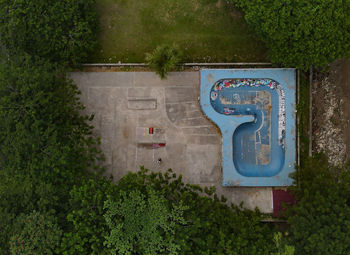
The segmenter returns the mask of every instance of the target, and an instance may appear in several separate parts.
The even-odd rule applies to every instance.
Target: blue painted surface
[[[294,171],[295,155],[295,69],[236,69],[226,70],[210,69],[201,71],[201,107],[205,114],[219,126],[223,137],[222,157],[223,181],[223,186],[284,186],[292,184],[289,174]],[[281,90],[283,90],[285,113],[282,119],[280,110],[281,100]],[[281,120],[285,119],[284,129],[279,128]],[[278,83],[279,93],[274,89]],[[224,81],[231,78],[230,84]],[[255,79],[248,81],[240,78]]]

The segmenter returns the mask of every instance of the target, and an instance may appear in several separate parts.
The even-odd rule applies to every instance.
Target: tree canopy
[[[0,0],[0,44],[4,45],[12,55],[16,55],[20,50],[30,55],[43,57],[49,59],[53,62],[62,62],[70,64],[76,64],[84,61],[96,44],[97,16],[94,6],[95,0],[63,0],[59,1],[53,0],[37,0],[33,1],[23,0],[14,1],[10,0]]]
[[[59,219],[64,222],[68,208],[67,201],[72,186],[81,182],[84,178],[88,178],[90,171],[94,169],[101,170],[98,161],[102,158],[102,154],[97,148],[97,140],[91,136],[92,127],[88,123],[91,117],[82,115],[81,112],[84,108],[78,99],[79,92],[76,86],[68,80],[64,71],[48,61],[27,55],[0,62],[0,209],[0,226],[9,226],[15,217],[21,213],[29,213],[34,210],[56,213]],[[1,248],[7,247],[10,232],[1,231],[0,236]]]
[[[109,180],[101,178],[97,182],[91,180],[72,190],[70,202],[72,210],[67,219],[75,225],[70,233],[65,233],[62,244],[63,249],[71,254],[134,254],[268,254],[275,249],[273,242],[273,229],[259,222],[263,215],[257,211],[250,211],[239,207],[226,205],[224,199],[219,199],[215,194],[214,189],[203,189],[198,186],[183,183],[181,178],[170,170],[164,173],[155,173],[143,168],[139,172],[126,174],[116,185]]]
[[[328,64],[333,61],[350,55],[350,1],[346,0],[318,0],[314,1],[302,0],[285,0],[281,1],[271,0],[231,0],[234,4],[242,9],[245,13],[245,18],[251,29],[255,30],[262,41],[266,43],[269,49],[269,55],[272,62],[280,64],[286,67],[296,67],[306,71],[310,66],[318,67],[324,67]]]
[[[317,155],[313,158],[310,158],[304,161],[303,167],[296,172],[295,180],[299,180],[297,186],[292,187],[298,201],[296,205],[289,210],[288,222],[290,225],[290,241],[295,247],[296,254],[335,255],[348,254],[350,250],[350,165],[348,164],[342,167],[328,167],[327,158],[323,155]]]
[[[169,254],[174,255],[179,253],[180,245],[176,244],[174,240],[175,229],[178,224],[187,224],[183,217],[183,212],[186,207],[173,205],[174,208],[168,209],[167,201],[162,195],[158,194],[151,188],[147,188],[147,194],[143,194],[138,190],[133,190],[128,194],[122,190],[117,198],[108,197],[104,204],[106,211],[104,215],[106,222],[110,230],[110,234],[106,238],[105,245],[110,248],[112,254],[126,255],[135,253],[140,254]]]
[[[28,255],[49,255],[56,254],[56,250],[59,246],[62,233],[62,231],[57,224],[55,217],[34,211],[27,215],[22,214],[18,216],[14,224],[14,233],[10,240],[10,251],[11,255],[23,254]]]

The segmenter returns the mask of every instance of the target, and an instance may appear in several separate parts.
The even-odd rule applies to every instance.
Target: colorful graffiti
[[[256,79],[250,78],[237,78],[233,79],[222,79],[217,81],[214,85],[211,92],[210,96],[212,101],[216,100],[223,90],[228,89],[244,87],[256,87],[265,86],[277,92],[279,100],[278,117],[278,128],[279,126],[278,133],[279,143],[282,144],[284,143],[284,139],[286,127],[286,117],[285,110],[286,112],[285,99],[285,93],[283,87],[279,83],[274,80],[267,78],[260,78]],[[230,115],[235,114],[235,108],[225,108],[224,115]]]
[[[223,89],[224,88],[236,88],[244,86],[256,87],[261,86],[267,86],[272,89],[275,89],[278,83],[275,81],[271,79],[223,79],[218,81],[217,81],[214,86],[214,91],[219,91]]]

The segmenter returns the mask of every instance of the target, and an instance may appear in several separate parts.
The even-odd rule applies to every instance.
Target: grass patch
[[[146,52],[151,52],[158,46],[162,44],[177,44],[184,53],[184,62],[239,62],[266,61],[266,49],[260,41],[249,31],[243,19],[243,15],[223,0],[142,0],[97,0],[97,8],[100,19],[100,30],[98,36],[99,46],[95,53],[90,56],[89,62],[144,62]]]

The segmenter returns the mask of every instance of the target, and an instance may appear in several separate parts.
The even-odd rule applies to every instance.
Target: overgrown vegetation
[[[16,217],[22,213],[27,214],[34,210],[56,215],[65,230],[66,215],[69,209],[66,201],[72,186],[77,185],[85,178],[89,176],[88,168],[95,171],[102,171],[98,161],[102,158],[102,154],[97,148],[97,141],[91,137],[92,126],[87,123],[91,116],[84,116],[80,114],[83,107],[78,98],[79,91],[76,86],[67,79],[64,71],[48,61],[28,56],[23,56],[0,62],[0,181],[0,225],[9,230],[0,232],[0,249],[8,248],[8,240],[12,233],[11,225]]]
[[[287,244],[286,243],[282,237],[282,233],[280,232],[278,232],[274,234],[274,242],[277,249],[277,252],[273,254],[276,255],[293,255],[295,251],[295,247]]]
[[[303,161],[303,168],[297,169],[295,178],[299,180],[298,185],[291,188],[296,196],[298,203],[289,211],[288,222],[290,225],[290,235],[289,242],[295,246],[296,254],[327,254],[332,255],[339,254],[348,254],[350,249],[350,165],[348,164],[342,167],[329,167],[326,156],[324,155],[318,155]]]
[[[65,236],[63,243],[65,248],[70,247],[70,254],[108,254],[112,251],[121,254],[268,254],[275,249],[273,243],[273,230],[259,222],[262,216],[259,212],[253,212],[234,206],[230,207],[224,204],[225,200],[217,197],[212,189],[203,189],[194,185],[184,184],[180,178],[170,171],[163,173],[152,173],[143,168],[139,172],[126,175],[116,185],[110,181],[102,178],[96,182],[91,180],[79,187],[74,188],[71,194],[71,200],[72,211],[68,217],[75,227],[73,232]]]
[[[245,13],[245,19],[250,27],[255,31],[261,40],[265,42],[269,49],[269,57],[272,62],[280,64],[287,67],[296,67],[303,70],[306,70],[313,66],[318,68],[327,66],[330,62],[350,55],[350,14],[350,2],[337,0],[321,0],[313,1],[301,0],[293,1],[289,0],[283,1],[266,0],[268,1],[256,0],[231,0],[235,6],[240,7]]]
[[[77,64],[85,61],[89,53],[93,50],[96,45],[97,17],[94,6],[96,0],[63,0],[59,1],[53,0],[42,0],[30,1],[22,0],[18,1],[6,0],[0,0],[0,45],[2,44],[6,47],[10,54],[14,56],[21,52],[34,56],[38,56],[48,59],[52,62],[58,62],[68,64]]]
[[[16,218],[14,225],[13,235],[10,240],[10,255],[25,254],[48,255],[56,254],[57,249],[60,244],[61,239],[62,231],[57,224],[55,217],[39,213],[35,211],[27,215],[22,214]]]
[[[161,194],[157,194],[153,189],[146,187],[147,193],[143,194],[139,190],[125,191],[121,191],[117,197],[108,197],[104,204],[104,208],[106,211],[104,215],[107,224],[110,230],[109,234],[106,238],[105,245],[110,249],[112,254],[130,254],[134,253],[141,254],[157,254],[161,253],[170,254],[179,254],[180,246],[176,244],[174,240],[175,228],[180,224],[187,224],[183,217],[183,212],[185,208],[180,204],[179,206],[173,205],[171,209],[168,208],[167,201]]]

